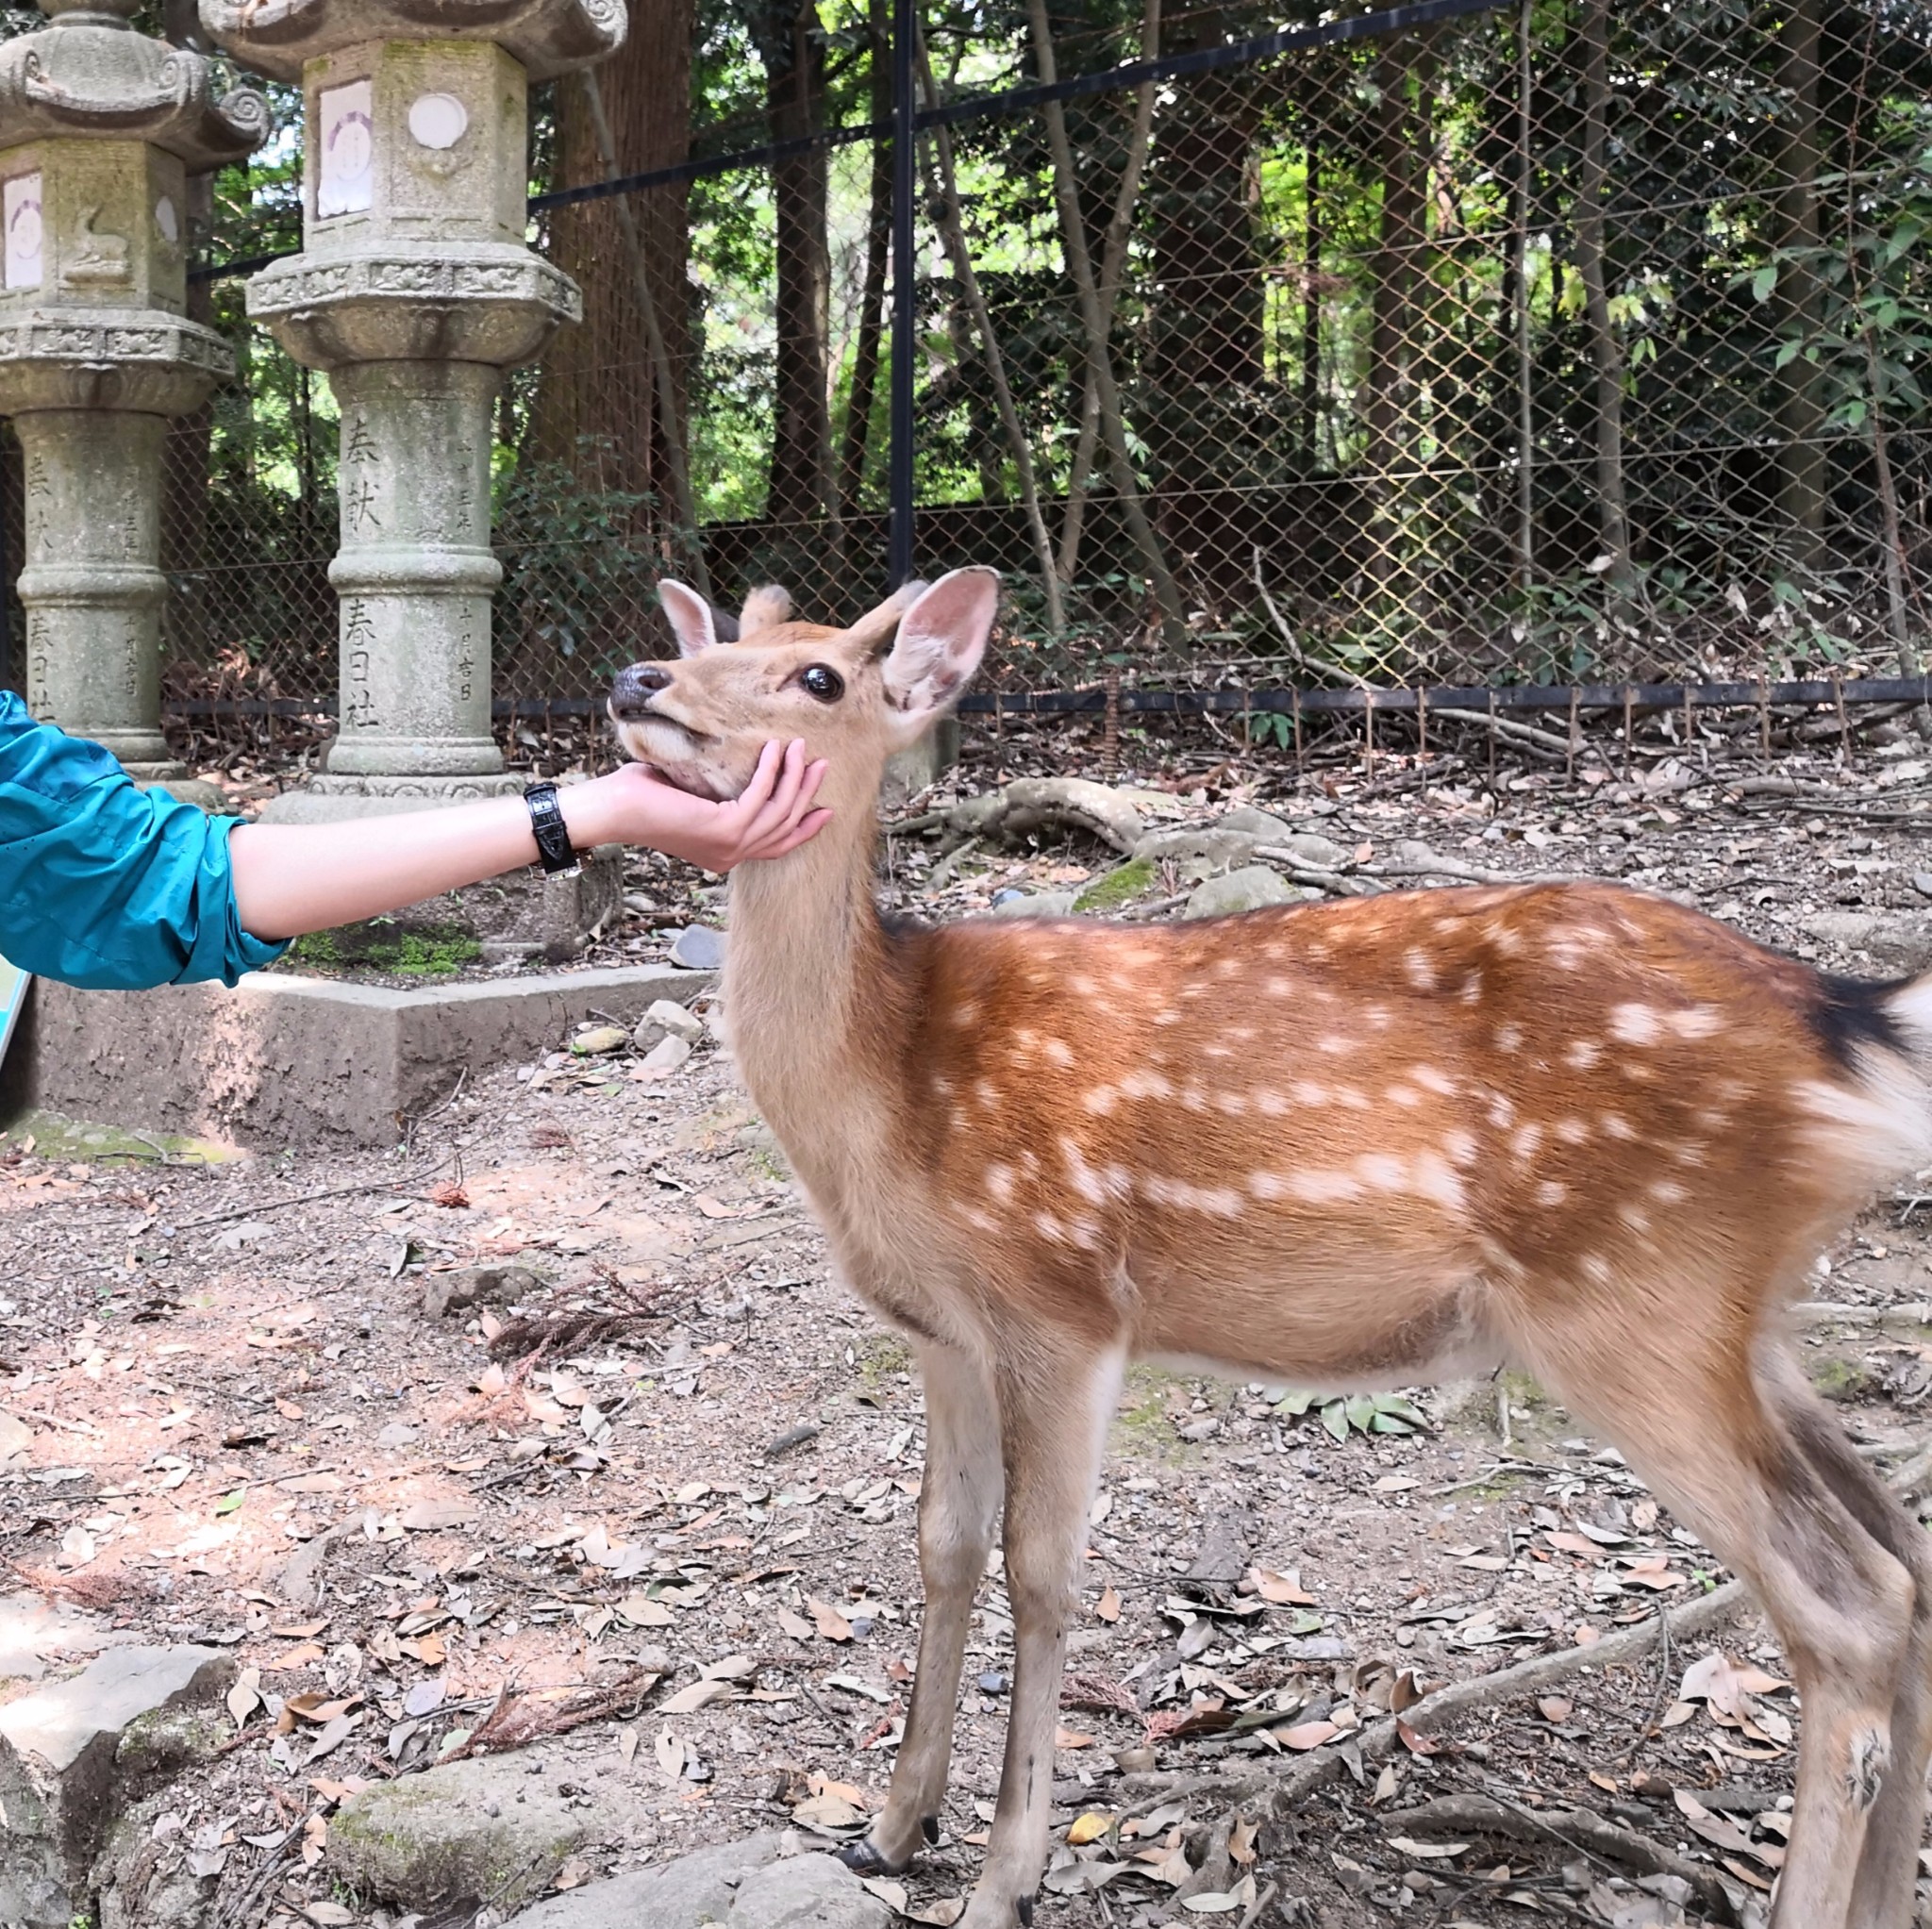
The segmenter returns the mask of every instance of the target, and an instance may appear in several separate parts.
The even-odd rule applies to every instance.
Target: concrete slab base
[[[231,990],[218,985],[170,987],[141,992],[89,992],[40,980],[8,1058],[0,1105],[12,1111],[30,1106],[152,1131],[223,1139],[256,1149],[347,1142],[388,1146],[402,1137],[408,1122],[447,1098],[466,1071],[471,1077],[566,1043],[572,1025],[594,1013],[631,1026],[660,997],[687,1004],[715,982],[716,974],[656,965],[516,977],[402,990],[274,973],[255,974]]]

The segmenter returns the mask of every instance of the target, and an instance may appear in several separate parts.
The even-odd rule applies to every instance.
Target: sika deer
[[[1017,1663],[998,1807],[967,1929],[1026,1924],[1047,1848],[1057,1699],[1084,1522],[1124,1362],[1173,1355],[1309,1386],[1372,1389],[1520,1361],[1604,1434],[1761,1597],[1804,1694],[1798,1799],[1774,1919],[1784,1929],[1902,1929],[1910,1918],[1931,1727],[1932,1570],[1925,1540],[1847,1443],[1795,1364],[1781,1320],[1813,1256],[1880,1183],[1932,1161],[1932,977],[1884,987],[1825,977],[1674,904],[1609,886],[1441,889],[1161,927],[1076,922],[887,927],[874,911],[874,798],[883,763],[948,707],[977,665],[996,609],[996,576],[961,570],[841,631],[763,617],[736,647],[715,647],[708,607],[675,584],[663,590],[687,657],[625,671],[610,707],[628,751],[696,794],[735,795],[767,738],[799,735],[829,760],[827,829],[783,859],[745,865],[735,877],[726,996],[741,1073],[808,1194],[846,1278],[919,1353],[930,1428],[919,1530],[926,1600],[914,1695],[887,1804],[852,1865],[894,1871],[937,1830],[971,1606],[1002,1504]]]

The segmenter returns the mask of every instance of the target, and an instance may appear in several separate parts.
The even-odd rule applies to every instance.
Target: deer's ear
[[[923,591],[899,619],[895,644],[882,665],[888,703],[902,716],[908,735],[915,736],[954,704],[980,662],[997,610],[1000,579],[996,571],[976,566],[950,572]]]
[[[748,641],[764,630],[774,627],[788,621],[792,613],[792,600],[789,590],[778,585],[767,585],[749,592],[739,619],[740,637]]]
[[[659,581],[658,588],[661,605],[684,657],[690,657],[715,645],[719,640],[711,606],[703,596],[675,579],[665,578]]]

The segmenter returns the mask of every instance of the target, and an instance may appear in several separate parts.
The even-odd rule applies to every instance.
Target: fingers
[[[782,761],[787,753],[787,748],[774,740],[762,745],[753,774],[743,790],[729,808],[745,822],[754,819],[769,800],[778,777]]]
[[[774,857],[782,856],[803,844],[815,835],[831,817],[832,813],[828,808],[809,809],[773,843],[755,854],[762,857]]]

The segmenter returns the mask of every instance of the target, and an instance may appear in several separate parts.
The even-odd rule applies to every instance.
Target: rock
[[[666,1076],[682,1067],[691,1055],[691,1044],[682,1037],[667,1034],[642,1058],[641,1068],[647,1076]]]
[[[1932,928],[1918,918],[1855,911],[1825,911],[1800,918],[1798,926],[1808,936],[1841,952],[1862,953],[1881,968],[1914,973],[1932,965]]]
[[[1217,917],[1271,905],[1299,901],[1299,895],[1274,872],[1262,865],[1252,865],[1203,882],[1191,894],[1182,915],[1189,920]]]
[[[498,1911],[513,1911],[548,1889],[568,1855],[585,1840],[603,1838],[611,1819],[561,1794],[550,1777],[529,1774],[526,1757],[513,1754],[460,1760],[370,1788],[344,1804],[331,1823],[324,1867],[330,1875],[366,1896],[452,1918],[486,1903]]]
[[[1277,842],[1270,839],[1270,847],[1283,850],[1297,862],[1309,868],[1329,871],[1337,870],[1351,859],[1352,853],[1348,848],[1320,834],[1303,832],[1292,834]]]
[[[537,1274],[522,1266],[492,1266],[431,1276],[425,1283],[422,1305],[425,1314],[431,1318],[455,1317],[482,1306],[508,1306],[524,1300],[542,1285]]]
[[[121,1816],[134,1804],[213,1752],[228,1732],[219,1703],[235,1674],[232,1657],[213,1648],[183,1645],[168,1648],[126,1647],[105,1654],[75,1677],[0,1706],[0,1921],[23,1929],[63,1929],[92,1912],[92,1867]]]
[[[1272,813],[1250,807],[1242,806],[1223,815],[1218,821],[1217,827],[1227,831],[1240,833],[1268,843],[1281,843],[1293,834],[1291,825],[1285,820]]]
[[[1036,833],[1079,829],[1091,833],[1125,855],[1133,852],[1145,828],[1140,812],[1115,789],[1080,778],[1019,778],[998,790],[964,801],[948,814],[950,827],[956,835],[985,837],[1017,843]]]
[[[16,1456],[24,1456],[28,1453],[33,1437],[33,1430],[27,1423],[9,1412],[0,1409],[0,1466],[4,1466]]]
[[[714,1923],[718,1929],[891,1929],[892,1912],[832,1857],[817,1854],[784,1855],[785,1838],[766,1832],[742,1840],[702,1850],[658,1868],[636,1871],[549,1898],[513,1918],[513,1929],[697,1929]]]
[[[1136,861],[1174,864],[1198,879],[1251,864],[1259,838],[1217,826],[1151,833],[1141,840],[1132,852]]]
[[[672,946],[669,956],[671,964],[691,970],[716,970],[724,966],[725,951],[724,934],[710,926],[692,925],[680,932]]]
[[[1033,893],[1018,893],[994,903],[991,915],[1001,918],[1026,918],[1056,919],[1073,916],[1076,893],[1065,890]]]
[[[667,1036],[679,1038],[693,1045],[705,1033],[705,1024],[685,1006],[672,1000],[660,999],[650,1005],[632,1036],[632,1043],[639,1052],[648,1052]]]
[[[572,1040],[570,1050],[580,1056],[603,1055],[626,1048],[631,1043],[631,1035],[622,1027],[609,1024],[592,1026],[577,1034]]]

